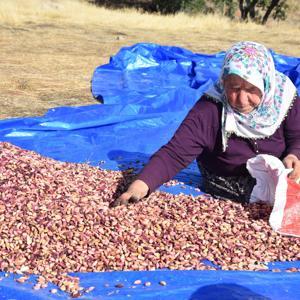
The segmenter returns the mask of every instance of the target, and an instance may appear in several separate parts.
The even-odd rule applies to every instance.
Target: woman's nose
[[[248,100],[246,99],[248,99],[247,92],[243,91],[245,90],[240,90],[237,99],[238,97],[238,102],[241,104],[246,104]]]

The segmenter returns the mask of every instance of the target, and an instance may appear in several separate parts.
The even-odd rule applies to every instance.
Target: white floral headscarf
[[[266,47],[260,44],[253,42],[246,41],[234,44],[226,53],[219,80],[205,93],[223,104],[222,123],[223,150],[226,150],[228,137],[233,133],[240,137],[258,139],[270,136],[275,132],[282,122],[291,106],[296,93],[296,88],[289,78],[276,70],[272,56]],[[262,100],[258,107],[248,114],[237,112],[228,104],[224,90],[223,81],[224,77],[229,74],[234,74],[239,76],[248,82],[260,89],[262,93]]]

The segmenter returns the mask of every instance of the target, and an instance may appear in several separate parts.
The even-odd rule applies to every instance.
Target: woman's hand
[[[295,180],[296,183],[300,184],[300,161],[296,156],[292,154],[288,154],[283,160],[283,162],[286,168],[290,168],[294,170],[287,176],[291,179]]]
[[[132,183],[129,187],[126,192],[125,192],[117,199],[110,204],[110,207],[115,207],[121,205],[126,205],[129,203],[133,203],[137,202],[148,194],[149,188],[147,184],[141,180],[136,180],[132,182]]]

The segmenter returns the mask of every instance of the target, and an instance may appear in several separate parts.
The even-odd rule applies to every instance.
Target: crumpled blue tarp
[[[92,78],[92,93],[95,98],[108,104],[127,103],[144,104],[148,106],[155,100],[159,102],[168,95],[168,101],[174,100],[173,93],[177,93],[180,89],[188,89],[189,93],[189,98],[184,101],[188,106],[192,103],[198,98],[199,94],[189,88],[200,89],[200,94],[202,94],[204,85],[208,84],[217,79],[220,72],[225,53],[224,51],[214,54],[198,54],[179,47],[172,47],[140,43],[129,47],[124,47],[115,56],[111,58],[109,64],[97,67]],[[290,77],[300,92],[300,58],[293,57],[275,53],[274,51],[270,49],[274,60],[276,69]],[[163,111],[160,107],[156,107],[157,111]],[[169,108],[173,111],[177,109]]]
[[[142,43],[123,48],[105,65],[96,68],[92,80],[92,92],[95,98],[104,103],[78,107],[61,107],[50,109],[43,117],[14,118],[0,121],[0,141],[7,141],[26,149],[33,150],[43,155],[59,160],[71,162],[83,162],[109,169],[120,170],[134,167],[139,171],[143,163],[147,162],[151,154],[168,141],[189,110],[213,81],[217,79],[225,52],[214,54],[197,54],[182,48]],[[129,286],[121,290],[113,287],[109,290],[95,289],[91,296],[87,295],[82,299],[106,299],[110,298],[121,299],[205,299],[300,299],[299,288],[300,274],[263,272],[191,271],[157,271],[153,272],[118,272],[78,274],[84,285],[96,285],[106,281],[115,282],[119,280],[130,283],[133,278],[157,281],[161,275],[171,283],[165,287],[158,287],[157,283],[148,288],[142,287],[134,289]],[[0,299],[61,299],[67,295],[50,295],[48,291],[32,292],[30,285],[18,285],[10,278],[0,281]],[[300,58],[277,54],[272,51],[276,68],[290,77],[300,93]],[[186,190],[176,186],[169,191],[176,193],[181,192],[185,193],[200,194],[194,189],[200,181],[200,175],[194,162],[175,177],[185,183]],[[300,261],[288,263],[278,263],[283,270],[292,266],[300,268]]]

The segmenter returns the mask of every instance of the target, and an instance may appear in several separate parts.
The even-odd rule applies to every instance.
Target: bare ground
[[[44,23],[37,24],[27,23],[21,27],[16,27],[0,25],[0,87],[1,91],[0,98],[1,109],[0,114],[0,119],[15,117],[42,115],[50,108],[58,106],[83,105],[97,103],[93,98],[90,91],[90,81],[94,70],[97,66],[108,63],[110,56],[116,53],[122,47],[131,45],[140,42],[152,42],[167,45],[176,45],[200,53],[214,53],[226,49],[234,42],[238,40],[253,40],[261,42],[272,48],[277,52],[289,55],[298,56],[300,47],[300,35],[293,35],[289,34],[283,35],[267,27],[259,27],[259,29],[241,30],[236,26],[230,30],[226,29],[222,32],[216,32],[207,28],[188,30],[172,30],[172,28],[152,29],[127,28],[125,23],[118,26],[90,25],[71,25]]]

